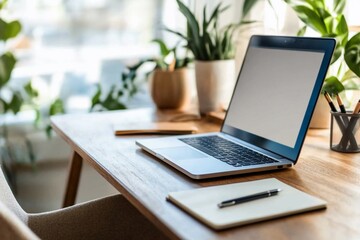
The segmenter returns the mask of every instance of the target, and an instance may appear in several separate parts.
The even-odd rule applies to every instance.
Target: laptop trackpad
[[[193,159],[198,158],[204,158],[208,157],[208,156],[204,154],[189,147],[172,147],[174,148],[170,148],[156,149],[156,152],[164,157],[168,159],[175,160]]]

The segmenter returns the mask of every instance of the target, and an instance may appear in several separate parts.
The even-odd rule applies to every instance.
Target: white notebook
[[[167,199],[207,225],[217,230],[237,226],[284,216],[312,210],[326,208],[326,202],[320,199],[298,190],[274,178],[261,180],[201,188],[183,191],[169,193]],[[240,204],[224,208],[220,208],[216,205],[222,201],[277,188],[283,189],[277,195]]]

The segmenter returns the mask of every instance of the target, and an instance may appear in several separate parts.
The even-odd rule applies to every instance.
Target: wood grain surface
[[[329,150],[329,130],[309,130],[299,161],[294,168],[276,171],[250,174],[206,180],[193,180],[139,149],[135,144],[136,139],[156,136],[129,136],[117,137],[113,134],[113,124],[122,124],[157,121],[168,121],[181,114],[169,111],[157,111],[150,109],[139,109],[112,112],[57,116],[52,118],[52,124],[55,130],[73,149],[83,160],[95,169],[133,204],[137,209],[170,237],[176,239],[360,239],[360,154],[344,154]],[[326,210],[317,211],[286,217],[221,231],[212,230],[185,213],[169,202],[164,199],[168,192],[222,184],[242,182],[252,180],[274,177],[305,192],[323,199],[329,203]],[[199,132],[219,131],[220,125],[202,119],[193,121]]]

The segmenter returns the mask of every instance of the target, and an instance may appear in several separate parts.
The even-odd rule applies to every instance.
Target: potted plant
[[[159,46],[161,54],[159,58],[152,59],[156,64],[155,68],[150,77],[150,92],[153,100],[157,107],[163,109],[169,109],[167,108],[175,109],[184,108],[190,101],[190,82],[187,66],[191,61],[189,57],[179,58],[177,52],[177,46],[169,49],[161,39],[156,39],[152,42],[156,42]]]
[[[337,43],[328,73],[323,86],[322,91],[326,91],[333,96],[344,92],[344,90],[356,90],[360,89],[360,66],[359,62],[360,50],[360,32],[350,37],[349,30],[343,11],[346,4],[346,0],[331,1],[327,0],[310,1],[286,0],[284,1],[293,8],[300,19],[305,25],[299,30],[298,35],[304,35],[308,27],[318,32],[321,37],[331,37],[336,38]],[[317,128],[328,128],[330,119],[329,114],[329,109],[325,100],[323,99],[318,102],[312,121],[311,126]],[[321,115],[325,113],[327,117]],[[325,107],[321,108],[322,104]]]
[[[208,17],[206,5],[203,9],[202,24],[197,20],[193,12],[183,3],[179,0],[177,2],[180,12],[186,17],[187,23],[187,35],[180,32],[168,29],[167,30],[179,36],[187,42],[186,46],[193,53],[195,60],[195,70],[197,90],[198,95],[200,112],[203,113],[220,110],[222,108],[227,108],[231,97],[235,82],[235,45],[233,37],[239,25],[250,22],[241,21],[235,24],[229,24],[220,28],[219,23],[220,14],[227,10],[230,6],[222,7],[221,3],[216,6]],[[245,1],[243,9],[243,14],[242,19],[244,18],[256,1]]]
[[[175,109],[184,107],[190,100],[189,87],[189,75],[186,67],[191,61],[189,57],[179,58],[177,52],[177,47],[169,49],[161,39],[155,39],[152,41],[159,45],[160,51],[160,56],[154,58],[144,59],[131,66],[127,66],[121,75],[121,80],[111,86],[109,91],[105,92],[100,84],[97,85],[97,90],[92,99],[92,103],[90,111],[115,110],[127,109],[126,102],[129,100],[137,93],[140,86],[143,82],[139,80],[138,75],[139,69],[147,62],[155,63],[151,71],[146,73],[149,78],[150,93],[153,100],[158,108],[173,108]]]

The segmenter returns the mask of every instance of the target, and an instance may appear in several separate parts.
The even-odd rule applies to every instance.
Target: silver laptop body
[[[320,90],[327,71],[335,44],[334,39],[273,36],[253,36],[250,41],[226,116],[220,132],[212,133],[165,137],[137,140],[136,144],[146,151],[190,177],[196,179],[200,179],[287,168],[293,166],[297,161]],[[189,141],[197,144],[198,140],[219,139],[218,137],[229,141],[232,149],[250,149],[251,154],[246,157],[255,163],[236,163],[236,159],[228,161],[213,156],[226,156],[226,151],[213,154],[207,154],[213,150],[204,150],[188,143]],[[259,154],[272,161],[259,163]]]

